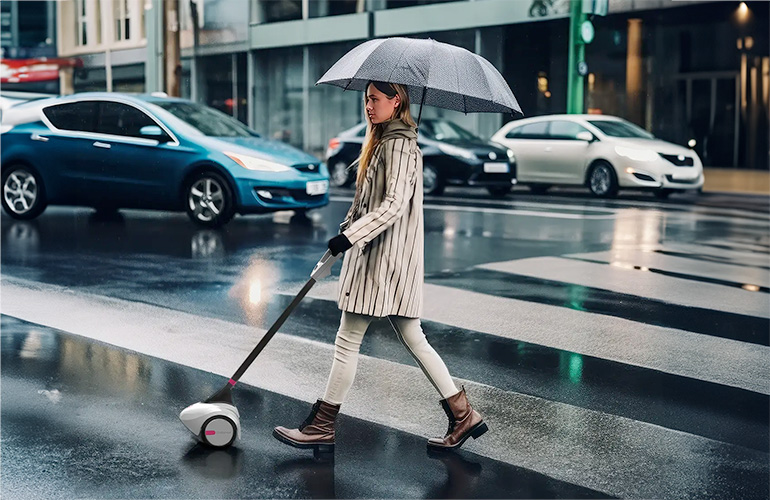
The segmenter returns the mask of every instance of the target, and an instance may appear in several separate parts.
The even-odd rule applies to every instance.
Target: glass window
[[[544,139],[546,138],[548,122],[544,121],[535,123],[523,125],[512,129],[506,136],[506,138],[529,139]]]
[[[157,125],[157,123],[146,114],[140,110],[132,106],[122,103],[105,101],[100,103],[99,117],[97,129],[97,132],[105,134],[134,137],[143,137],[139,132],[142,127],[150,125]]]
[[[130,39],[130,34],[129,11],[128,0],[113,0],[113,13],[115,24],[115,40],[118,41],[126,40]]]
[[[349,90],[345,91],[339,87],[331,85],[315,85],[315,83],[336,61],[360,42],[342,42],[329,44],[319,44],[310,47],[308,53],[309,70],[307,83],[310,100],[308,106],[309,123],[307,130],[307,139],[304,145],[299,143],[308,153],[323,157],[330,139],[362,122],[364,116],[363,107],[363,92]]]
[[[389,9],[409,7],[427,5],[457,1],[461,0],[386,0],[386,8]]]
[[[166,110],[196,129],[204,135],[216,137],[253,137],[258,135],[237,120],[219,111],[203,105],[195,103],[175,101],[153,101],[154,104]]]
[[[335,115],[327,109],[321,111],[321,105],[314,109],[317,104],[315,90],[325,86],[310,86],[310,103],[305,103],[303,97],[303,49],[299,47],[283,48],[257,51],[256,64],[256,74],[269,76],[258,79],[254,103],[255,129],[265,135],[303,149],[304,140],[303,119],[303,105],[309,105],[310,112],[327,113],[321,116],[328,122],[320,121],[321,126],[313,127],[314,119],[311,114],[309,131],[321,137],[323,127],[329,126]],[[333,135],[325,137],[323,148]],[[333,134],[345,129],[345,127],[334,130]],[[311,70],[309,74],[315,76],[316,72]],[[313,62],[312,56],[310,62],[312,68]]]
[[[361,13],[365,7],[364,2],[357,0],[316,0],[309,3],[309,11],[308,15],[311,18],[350,14]]]
[[[82,46],[88,44],[87,31],[87,9],[86,0],[76,0],[75,4],[76,8],[76,16],[75,14],[76,22],[77,45]]]
[[[457,125],[449,121],[443,120],[423,120],[420,125],[420,130],[427,138],[439,141],[464,140],[480,140],[477,136]]]
[[[549,136],[551,139],[570,140],[577,140],[577,135],[581,132],[589,132],[586,128],[574,122],[568,121],[552,121],[550,125]]]
[[[651,139],[655,137],[646,131],[637,126],[625,121],[593,120],[587,121],[605,134],[612,137],[627,138],[644,138]]]
[[[97,101],[87,101],[83,102],[66,103],[45,108],[43,111],[45,115],[57,129],[76,131],[93,132],[96,130],[97,106]]]
[[[302,0],[259,0],[259,8],[261,13],[260,18],[260,22],[267,23],[302,19]]]

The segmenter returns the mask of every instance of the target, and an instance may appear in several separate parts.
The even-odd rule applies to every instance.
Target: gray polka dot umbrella
[[[379,81],[406,85],[411,103],[420,103],[419,125],[423,104],[468,113],[482,112],[523,113],[509,86],[496,68],[486,59],[463,48],[429,39],[393,38],[369,40],[352,49],[335,63],[315,84],[333,84],[347,90],[364,91],[368,80]]]

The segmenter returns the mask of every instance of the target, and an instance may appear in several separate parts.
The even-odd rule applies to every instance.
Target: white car
[[[616,195],[619,188],[653,190],[658,197],[663,198],[676,191],[700,190],[704,182],[702,163],[697,154],[688,148],[660,140],[639,127],[621,118],[604,115],[548,115],[512,121],[506,124],[492,136],[491,140],[512,149],[516,157],[518,183],[530,186],[532,192],[543,192],[553,185],[587,185],[595,196],[609,197]]]

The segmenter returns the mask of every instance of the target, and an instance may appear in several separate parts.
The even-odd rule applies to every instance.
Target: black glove
[[[335,256],[351,248],[352,244],[344,234],[340,234],[330,239],[328,243],[328,247],[334,257]]]

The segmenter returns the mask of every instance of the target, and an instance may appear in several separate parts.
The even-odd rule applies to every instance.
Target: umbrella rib
[[[460,92],[459,69],[456,59],[456,55],[454,51],[449,51],[452,55],[455,68],[455,72],[457,83],[457,91],[462,95],[463,105],[463,113],[467,115],[466,97],[464,92]]]
[[[414,44],[415,40],[416,39],[411,39],[410,43],[408,44],[399,56],[388,78],[389,82],[387,83],[394,83],[389,80],[392,80],[392,76],[396,69],[397,69],[400,62],[403,57],[404,53]]]

